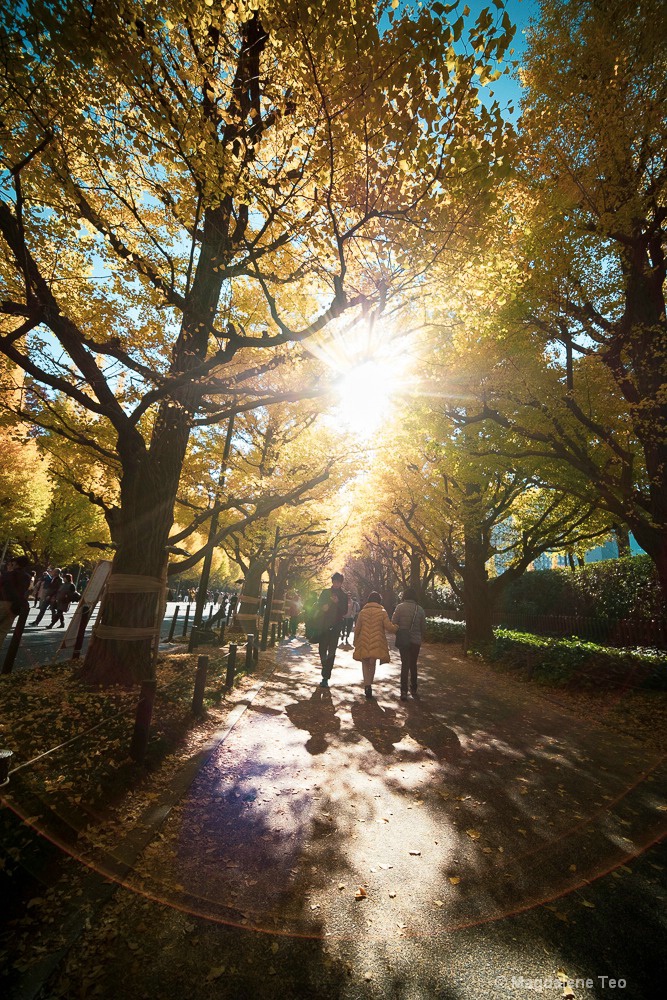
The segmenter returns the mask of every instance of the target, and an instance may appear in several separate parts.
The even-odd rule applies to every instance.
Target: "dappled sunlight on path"
[[[559,898],[573,893],[585,914],[587,883],[627,861],[661,836],[665,829],[664,762],[655,754],[554,709],[531,692],[440,646],[423,649],[419,700],[397,701],[398,663],[381,666],[374,687],[379,699],[366,701],[352,654],[339,650],[330,690],[320,688],[316,651],[296,640],[281,647],[278,667],[239,722],[215,752],[179,806],[174,809],[159,840],[148,848],[134,878],[136,887],[151,896],[211,919],[273,932],[355,941],[417,939],[500,918],[547,902],[563,920]]]

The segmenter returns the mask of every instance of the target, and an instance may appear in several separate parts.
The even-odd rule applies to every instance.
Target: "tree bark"
[[[189,431],[184,410],[163,404],[158,412],[150,452],[137,450],[133,461],[125,454],[120,507],[115,511],[110,526],[115,548],[110,580],[116,575],[151,577],[166,584],[167,543],[173,522],[173,510]],[[94,629],[80,675],[86,682],[103,685],[118,684],[130,686],[152,678],[155,664],[154,651],[158,638],[119,639],[97,634]],[[130,591],[105,592],[98,620],[103,629],[152,628],[161,623],[159,605],[163,595],[158,591],[139,593]]]
[[[240,606],[235,621],[239,628],[246,634],[257,634],[260,605],[261,582],[263,574],[266,568],[266,564],[264,560],[253,559],[245,576],[240,601]]]
[[[464,530],[465,563],[462,569],[463,583],[463,599],[466,628],[464,647],[467,651],[494,640],[492,619],[494,599],[489,583],[486,566],[488,547],[479,528],[468,524]]]
[[[619,557],[626,557],[631,555],[631,551],[628,526],[620,524],[615,524],[613,528],[614,535],[617,543]]]

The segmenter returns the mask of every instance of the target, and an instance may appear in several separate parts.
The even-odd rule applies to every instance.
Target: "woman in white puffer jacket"
[[[377,659],[382,663],[390,662],[390,658],[386,634],[388,632],[395,634],[398,627],[392,624],[382,604],[382,596],[377,592],[372,592],[357,617],[354,633],[354,648],[353,659],[361,661],[366,698],[372,698],[372,685],[374,678]]]

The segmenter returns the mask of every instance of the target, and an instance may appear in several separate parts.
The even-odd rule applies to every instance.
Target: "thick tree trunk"
[[[251,563],[245,577],[240,598],[240,606],[234,622],[244,633],[257,635],[260,605],[261,582],[266,566],[265,561],[254,559]]]
[[[104,685],[134,685],[153,677],[161,616],[166,576],[168,538],[173,522],[173,510],[189,432],[187,416],[184,410],[165,403],[158,409],[150,451],[143,450],[124,442],[118,445],[124,459],[124,471],[121,481],[121,501],[110,526],[116,548],[109,582],[80,675],[88,683]],[[114,577],[148,578],[142,591],[139,581],[114,581]],[[127,630],[153,630],[152,637],[138,637]]]
[[[470,526],[466,526],[464,533],[465,563],[463,570],[463,600],[466,627],[464,649],[469,650],[493,641],[493,627],[492,616],[495,596],[490,588],[486,565],[488,548],[480,531]]]
[[[640,525],[633,525],[633,533],[637,541],[647,553],[655,565],[662,596],[662,617],[667,619],[667,533]]]
[[[631,555],[631,551],[629,533],[627,526],[619,524],[615,524],[613,530],[617,544],[619,557],[626,557]]]

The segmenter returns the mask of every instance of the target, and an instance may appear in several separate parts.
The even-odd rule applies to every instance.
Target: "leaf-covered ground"
[[[83,751],[71,790],[38,771],[44,800],[86,790],[98,813],[82,835],[79,857],[92,865],[118,854],[119,846],[208,740],[244,704],[245,713],[136,859],[122,884],[101,906],[78,859],[64,862],[60,879],[35,892],[13,920],[9,959],[19,978],[28,976],[68,941],[65,916],[75,910],[81,926],[76,941],[49,972],[46,997],[155,997],[228,997],[493,996],[492,973],[509,964],[534,981],[584,973],[594,966],[586,948],[602,928],[611,940],[633,894],[653,908],[663,870],[647,866],[639,892],[631,856],[652,839],[667,810],[653,772],[661,757],[623,736],[616,741],[615,719],[651,741],[650,706],[662,703],[660,695],[641,696],[640,725],[635,694],[572,700],[572,709],[560,710],[570,696],[509,677],[442,645],[424,649],[421,700],[402,705],[397,699],[395,663],[379,670],[376,701],[366,703],[349,653],[340,652],[330,693],[317,688],[316,654],[298,642],[282,649],[278,671],[268,656],[264,685],[252,701],[256,677],[243,678],[231,698],[220,700],[219,681],[211,683],[208,719],[196,727],[189,713],[195,658],[179,657],[161,669],[179,698],[157,706],[150,770],[129,772],[120,731],[102,768],[98,755]],[[52,714],[75,703],[92,712],[97,702],[75,688],[63,671],[60,703],[55,682],[49,693]],[[467,954],[459,947],[475,926],[475,949]],[[612,867],[605,891],[593,889],[597,878]],[[46,726],[49,715],[35,704],[33,719]],[[34,696],[40,680],[14,685]],[[607,958],[597,972],[613,973]],[[529,913],[518,930],[516,913]]]

